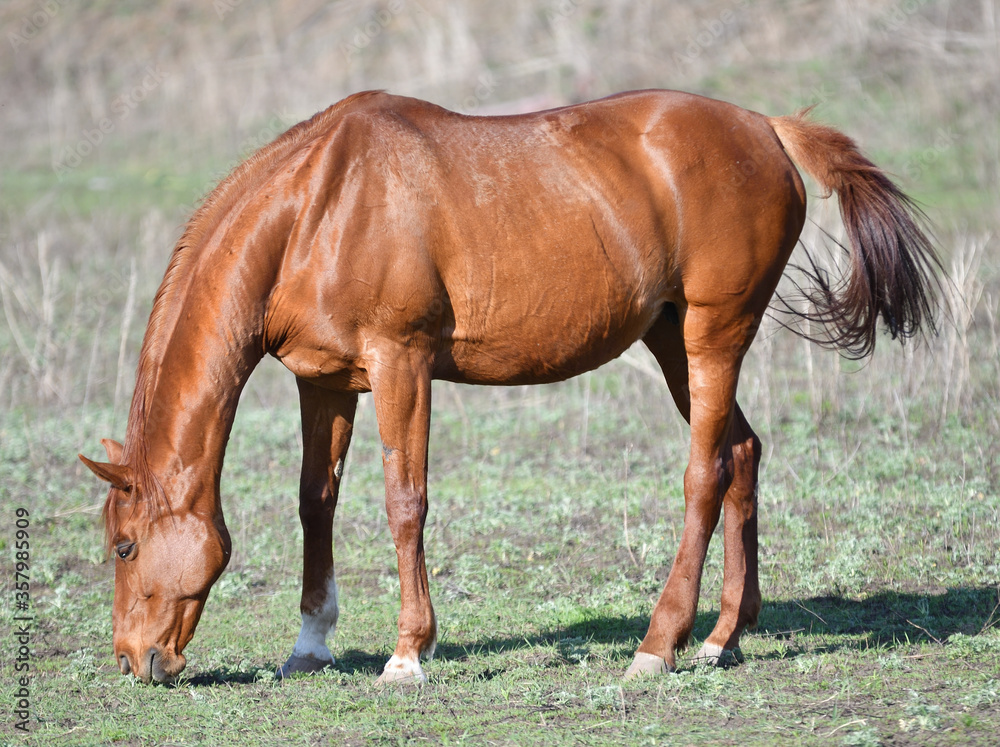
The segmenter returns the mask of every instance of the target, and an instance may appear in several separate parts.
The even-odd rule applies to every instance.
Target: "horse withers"
[[[698,656],[713,662],[734,649],[762,606],[758,582],[756,489],[761,444],[735,400],[739,369],[801,232],[807,197],[794,161],[828,192],[837,191],[849,244],[849,270],[836,286],[817,273],[809,317],[826,325],[828,342],[857,357],[872,352],[880,318],[895,338],[911,336],[929,323],[937,262],[908,198],[841,133],[800,115],[772,118],[708,98],[671,91],[639,91],[549,111],[506,117],[463,116],[422,101],[372,91],[352,96],[290,129],[242,163],[214,190],[185,227],[159,288],[143,341],[124,445],[105,439],[108,462],[83,461],[111,487],[103,512],[108,549],[116,554],[112,644],[122,672],[163,682],[177,676],[212,585],[226,566],[232,549],[219,498],[224,453],[242,387],[265,353],[277,357],[297,378],[304,435],[299,507],[304,539],[300,634],[280,674],[321,669],[334,661],[326,642],[338,619],[338,596],[332,552],[332,523],[359,392],[372,392],[382,445],[388,522],[397,552],[401,599],[397,644],[378,681],[424,681],[421,659],[432,656],[437,636],[423,547],[432,379],[495,385],[550,383],[593,370],[641,339],[658,360],[680,414],[690,423],[690,459],[684,476],[685,520],[676,558],[628,674],[671,671],[692,630],[708,542],[724,509],[725,562],[720,616]]]

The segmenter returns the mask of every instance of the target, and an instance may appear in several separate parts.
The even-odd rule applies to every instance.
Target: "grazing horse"
[[[848,240],[849,272],[836,284],[814,272],[810,317],[826,324],[828,342],[857,357],[871,353],[880,317],[895,338],[913,335],[930,321],[937,261],[909,199],[841,133],[799,115],[771,118],[717,100],[671,91],[639,91],[539,113],[496,117],[463,116],[422,101],[375,92],[356,94],[295,126],[236,167],[192,216],[171,257],[145,332],[124,443],[104,440],[109,462],[82,460],[111,486],[103,512],[108,549],[116,554],[112,644],[122,671],[148,682],[170,680],[179,673],[211,587],[227,564],[232,546],[220,502],[220,477],[226,445],[242,388],[264,354],[275,356],[297,377],[304,442],[298,507],[304,534],[301,631],[281,674],[318,670],[334,661],[326,642],[339,617],[332,551],[332,523],[359,392],[372,392],[382,446],[387,516],[398,558],[401,603],[397,644],[378,681],[425,681],[420,661],[433,655],[437,635],[423,548],[432,379],[499,386],[555,382],[595,369],[641,339],[658,360],[678,410],[690,424],[690,459],[684,476],[685,524],[672,569],[627,675],[671,671],[692,630],[708,542],[725,509],[725,562],[720,616],[698,656],[714,663],[734,648],[760,611],[756,497],[761,444],[736,402],[737,375],[806,219],[806,192],[793,161],[839,199]]]

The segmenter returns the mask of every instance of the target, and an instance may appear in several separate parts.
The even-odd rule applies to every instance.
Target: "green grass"
[[[74,457],[81,448],[92,454],[100,436],[120,435],[120,416],[91,408],[69,419],[12,413],[0,428],[1,500],[9,529],[0,541],[3,556],[12,560],[13,509],[30,508],[35,625],[30,736],[15,734],[7,717],[0,739],[25,744],[417,744],[992,744],[1000,724],[1000,641],[998,601],[1000,506],[996,477],[975,454],[996,441],[988,425],[956,420],[925,428],[911,407],[909,446],[889,416],[850,408],[816,422],[806,408],[790,410],[767,429],[761,504],[761,571],[765,602],[758,629],[743,639],[744,664],[726,669],[693,668],[683,655],[676,675],[628,683],[620,680],[647,623],[682,529],[686,433],[661,390],[618,365],[575,382],[530,390],[485,390],[439,385],[432,435],[428,559],[441,641],[425,688],[379,691],[372,684],[394,644],[398,596],[394,554],[384,516],[380,461],[371,402],[362,405],[336,524],[335,543],[342,604],[333,671],[277,683],[272,676],[297,636],[300,541],[294,494],[299,451],[294,403],[269,411],[245,406],[237,419],[223,480],[225,513],[236,545],[232,564],[213,590],[178,686],[144,686],[118,674],[110,653],[111,566],[102,560],[95,510],[103,493]],[[703,639],[714,624],[721,587],[722,537],[716,536],[706,567],[694,638]],[[14,697],[14,639],[3,637],[0,701],[6,709]],[[12,584],[8,573],[3,598],[4,624],[12,630]],[[849,425],[853,438],[876,445],[857,451],[838,436]]]
[[[0,622],[0,745],[654,744],[994,745],[1000,732],[1000,412],[998,315],[995,38],[978,3],[908,4],[903,25],[890,33],[859,4],[701,2],[636,13],[644,4],[558,3],[561,32],[540,8],[468,2],[460,13],[409,4],[357,59],[345,63],[342,48],[371,18],[368,8],[310,2],[229,4],[232,12],[159,3],[64,4],[36,38],[2,58],[10,105],[0,180],[5,286],[0,338]],[[381,463],[370,400],[364,397],[334,533],[342,604],[333,671],[280,683],[272,678],[297,636],[301,539],[295,496],[300,450],[291,377],[273,364],[250,381],[231,442],[221,488],[235,556],[211,595],[177,687],[144,686],[119,675],[111,654],[112,567],[104,561],[97,515],[105,493],[74,455],[100,456],[99,437],[120,437],[144,321],[169,252],[193,206],[252,147],[349,91],[380,85],[457,107],[489,69],[499,85],[485,105],[545,93],[568,100],[646,86],[682,87],[775,115],[818,102],[816,117],[844,129],[926,207],[939,235],[944,262],[982,234],[982,270],[956,290],[975,312],[967,322],[944,318],[941,338],[904,355],[883,343],[870,363],[848,364],[811,349],[766,323],[744,367],[740,402],[765,442],[760,494],[761,578],[765,601],[758,628],[743,639],[744,664],[725,669],[694,668],[682,654],[676,675],[625,684],[620,679],[646,626],[683,529],[682,480],[688,435],[663,386],[621,363],[555,387],[486,390],[436,386],[427,553],[441,642],[424,689],[377,692],[372,684],[394,645],[399,583],[384,513]],[[31,509],[33,637],[30,734],[15,732],[14,509]],[[74,169],[58,179],[51,158],[78,140],[153,63],[171,76]],[[707,562],[694,639],[707,636],[718,614],[723,550],[717,535]],[[733,10],[737,16],[690,66],[673,61],[690,39]],[[483,58],[461,75],[434,82],[469,38]],[[21,0],[0,11],[9,32],[42,6]],[[561,69],[544,75],[514,73],[527,61],[550,59]],[[132,325],[122,328],[133,266],[137,280]],[[568,39],[582,69],[557,50]]]
[[[104,210],[114,210],[121,217],[137,220],[148,207],[154,204],[181,224],[216,183],[227,174],[231,165],[221,164],[214,172],[202,169],[183,172],[165,163],[163,168],[150,167],[149,162],[128,163],[124,158],[112,167],[86,163],[59,176],[48,167],[27,168],[19,171],[7,171],[0,174],[0,188],[5,198],[5,208],[15,214],[28,210],[39,210],[41,206],[61,217],[92,214]]]

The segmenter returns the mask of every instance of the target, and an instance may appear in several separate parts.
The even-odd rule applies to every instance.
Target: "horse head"
[[[79,455],[88,468],[111,486],[104,511],[108,550],[115,554],[115,587],[112,616],[114,653],[123,674],[132,673],[143,681],[171,682],[185,667],[186,661],[182,651],[192,639],[211,587],[227,565],[231,552],[231,541],[220,511],[205,513],[182,501],[163,505],[162,498],[152,494],[162,489],[154,480],[140,479],[135,466],[122,462],[123,447],[115,441],[103,439],[110,462],[97,463]],[[172,490],[186,492],[184,484],[182,479],[171,485]]]

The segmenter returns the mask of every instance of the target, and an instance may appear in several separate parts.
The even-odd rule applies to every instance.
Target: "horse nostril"
[[[131,666],[128,658],[126,654],[121,654],[119,657],[120,670],[123,675],[128,675],[131,671]]]
[[[184,657],[178,655],[174,656],[168,655],[156,648],[151,648],[148,653],[149,661],[149,672],[152,679],[158,682],[173,682],[178,672],[185,667]]]

